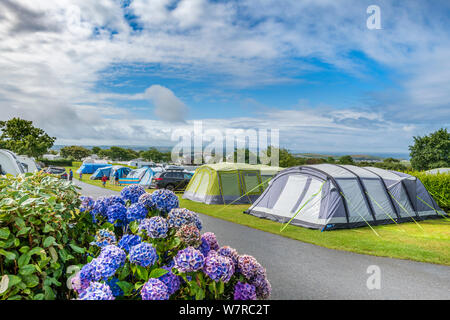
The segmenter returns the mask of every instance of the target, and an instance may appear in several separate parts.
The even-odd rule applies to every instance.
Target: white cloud
[[[394,144],[397,132],[402,147],[407,135],[418,133],[432,123],[441,124],[449,118],[450,46],[448,19],[429,5],[409,2],[397,7],[386,1],[381,1],[383,31],[370,31],[365,28],[365,9],[368,5],[362,1],[285,1],[281,4],[271,0],[253,1],[211,2],[204,0],[134,0],[130,7],[144,30],[134,31],[125,19],[118,1],[110,0],[88,1],[62,0],[37,1],[29,0],[3,0],[0,6],[0,119],[16,116],[32,119],[62,141],[103,141],[133,141],[142,131],[149,142],[166,137],[162,131],[146,132],[147,125],[158,128],[172,125],[168,122],[185,120],[187,108],[174,92],[156,84],[140,95],[152,101],[158,122],[150,112],[147,119],[141,119],[130,111],[124,112],[110,100],[136,99],[136,96],[99,92],[95,85],[108,74],[99,74],[113,65],[130,64],[159,64],[166,72],[181,78],[196,80],[214,78],[219,88],[253,87],[301,80],[303,74],[316,71],[318,67],[307,62],[312,57],[359,77],[370,77],[365,64],[351,57],[350,52],[359,51],[394,72],[398,89],[385,96],[377,95],[377,107],[370,111],[345,108],[337,111],[330,108],[326,114],[283,111],[277,110],[265,116],[274,118],[231,119],[230,125],[254,121],[259,126],[278,125],[286,129],[287,143],[296,144],[294,133],[324,145],[331,145],[337,136],[343,144],[353,145],[352,133],[356,131],[366,140],[354,146]],[[128,122],[115,121],[116,115],[125,118]],[[222,124],[224,120],[210,119],[210,123]],[[448,4],[441,3],[443,13],[448,9]]]

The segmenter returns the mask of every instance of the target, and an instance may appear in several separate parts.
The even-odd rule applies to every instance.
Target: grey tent
[[[245,213],[259,217],[266,218],[280,222],[317,229],[328,230],[340,228],[350,228],[371,225],[385,224],[442,217],[446,216],[427,191],[420,180],[407,174],[370,167],[360,167],[348,165],[320,164],[288,168],[280,172],[272,180],[269,186],[259,198]]]

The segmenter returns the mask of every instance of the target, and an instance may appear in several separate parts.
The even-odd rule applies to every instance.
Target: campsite
[[[271,318],[305,317],[305,310],[329,314],[343,305],[386,314],[391,299],[404,319],[421,305],[397,300],[450,300],[450,1],[446,1],[274,0],[141,0],[62,1],[0,0],[0,296],[3,314],[26,317],[23,313],[64,315],[54,309],[54,303],[75,304],[82,316],[106,318],[118,308],[125,312],[166,319],[245,316]],[[433,311],[436,317],[446,317],[447,307],[441,303]],[[17,299],[33,307],[18,308]]]

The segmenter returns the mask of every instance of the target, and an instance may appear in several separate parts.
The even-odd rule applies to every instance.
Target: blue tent
[[[106,167],[98,168],[90,178],[90,179],[95,180],[101,179],[105,174],[109,179],[114,179],[115,172],[118,171],[119,175],[119,178],[126,177],[127,175],[131,170],[130,168],[122,166],[108,166],[110,167]]]
[[[121,184],[139,184],[143,186],[148,188],[151,185],[153,177],[157,172],[161,172],[163,170],[162,168],[158,168],[142,167],[143,168],[133,170],[128,174],[126,178],[120,179],[119,182]]]
[[[111,164],[91,163],[83,163],[81,167],[77,170],[77,173],[90,174],[94,173],[97,169],[102,168],[108,167],[112,167],[112,165]]]

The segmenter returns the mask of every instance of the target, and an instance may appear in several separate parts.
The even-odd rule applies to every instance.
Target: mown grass
[[[418,261],[446,265],[450,265],[450,219],[431,220],[418,222],[420,226],[414,223],[393,224],[373,227],[379,236],[377,236],[369,227],[353,229],[323,232],[290,225],[281,232],[282,224],[248,215],[243,213],[250,205],[208,205],[180,198],[183,192],[177,192],[180,199],[180,206],[196,212],[289,238],[337,250],[343,250],[363,254]],[[89,175],[83,175],[83,181],[93,185],[101,186],[101,181],[89,180]],[[123,187],[110,185],[108,182],[107,188],[119,192]],[[77,168],[71,168],[75,172]],[[74,173],[75,178],[79,177]]]

